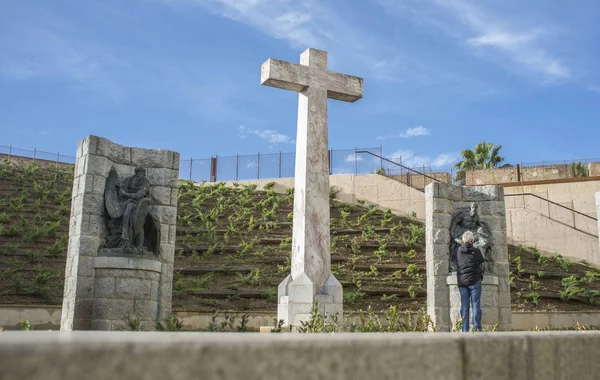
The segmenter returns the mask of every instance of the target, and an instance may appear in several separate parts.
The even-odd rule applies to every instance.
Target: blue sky
[[[329,144],[335,149],[382,146],[385,157],[403,156],[406,164],[447,167],[456,162],[460,151],[484,140],[502,144],[504,157],[511,163],[599,157],[600,127],[600,25],[600,1],[532,0],[329,0],[2,0],[0,19],[0,144],[74,155],[77,141],[91,133],[130,146],[172,149],[181,152],[182,158],[293,151],[297,116],[297,94],[260,85],[260,65],[269,57],[298,62],[300,53],[308,46],[329,51],[329,70],[364,77],[364,98],[353,104],[329,100]]]

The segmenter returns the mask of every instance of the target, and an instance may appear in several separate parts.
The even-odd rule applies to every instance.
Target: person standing
[[[483,270],[482,266],[484,259],[481,251],[473,246],[474,239],[473,232],[467,230],[462,237],[463,245],[458,249],[457,256],[457,274],[458,286],[461,298],[462,332],[470,332],[470,326],[469,320],[470,314],[470,307],[472,307],[473,321],[474,328],[479,331],[482,331],[481,318],[481,305],[480,301],[482,288]]]

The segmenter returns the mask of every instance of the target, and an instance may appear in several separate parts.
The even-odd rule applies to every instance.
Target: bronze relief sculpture
[[[106,224],[110,233],[104,247],[117,252],[127,254],[142,254],[151,253],[158,256],[160,252],[160,220],[154,207],[150,184],[146,176],[146,168],[136,166],[134,174],[119,180],[117,172],[113,166],[106,181],[105,194]]]

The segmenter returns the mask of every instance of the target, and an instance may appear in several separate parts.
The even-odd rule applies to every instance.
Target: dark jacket
[[[482,266],[484,259],[479,248],[474,248],[472,244],[467,244],[459,247],[457,254],[457,269],[458,287],[467,287],[476,284],[478,281],[483,279],[483,270]]]

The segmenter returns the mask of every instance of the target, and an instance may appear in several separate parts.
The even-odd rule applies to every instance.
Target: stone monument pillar
[[[481,302],[483,327],[498,324],[498,330],[511,330],[511,303],[504,195],[504,188],[500,186],[460,187],[444,183],[432,183],[425,188],[426,206],[426,260],[427,282],[427,310],[438,331],[452,331],[460,317],[460,295],[458,289],[455,262],[456,251],[460,245],[457,241],[467,229],[475,234],[475,246],[481,250],[485,258]]]
[[[176,230],[177,198],[180,159],[179,153],[161,149],[146,149],[126,147],[96,136],[89,136],[78,143],[73,190],[61,325],[61,330],[118,330],[124,328],[126,318],[139,319],[144,329],[151,330],[171,312],[174,250]]]

